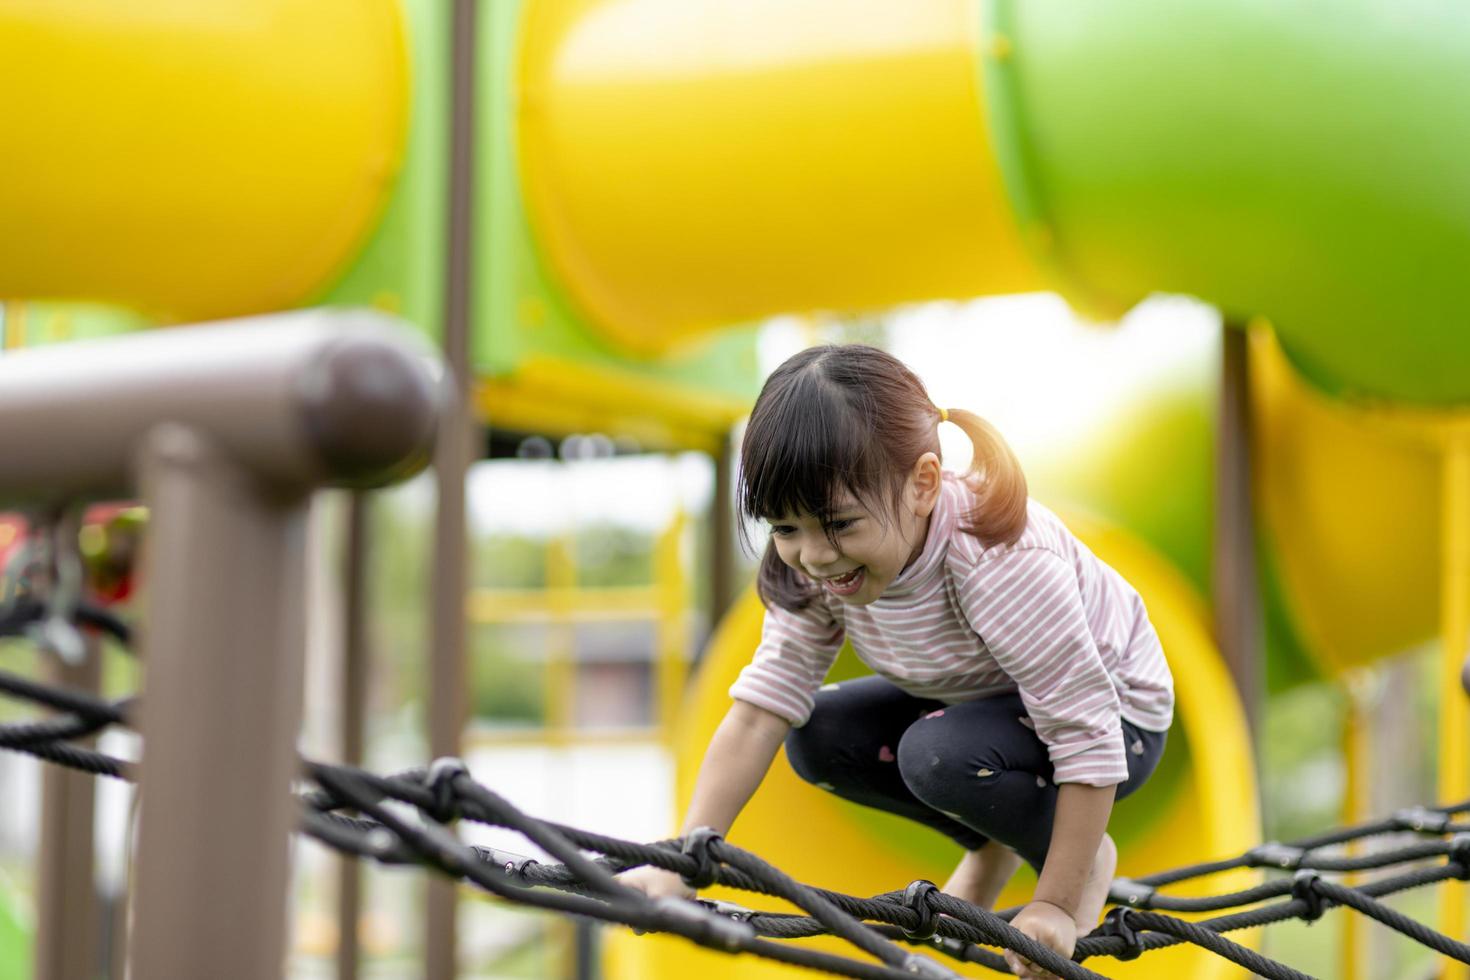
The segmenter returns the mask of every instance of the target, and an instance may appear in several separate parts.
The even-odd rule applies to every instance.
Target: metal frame
[[[95,780],[91,775],[55,766],[44,766],[37,879],[37,921],[34,972],[36,980],[91,980],[97,975],[102,908],[94,880]],[[72,690],[95,694],[101,687],[101,641],[87,637],[87,658],[74,666],[57,661],[51,666],[54,681]],[[96,738],[87,738],[79,744],[93,745]]]
[[[130,965],[132,977],[209,976],[230,980],[282,974],[287,933],[288,839],[295,815],[288,787],[296,773],[304,640],[304,525],[309,494],[321,485],[377,486],[409,473],[427,462],[443,398],[437,367],[402,334],[373,313],[311,311],[284,316],[26,351],[0,361],[0,505],[38,506],[80,498],[130,495],[137,486],[151,512],[147,559],[145,690],[138,726],[145,736]]]
[[[465,478],[475,445],[480,444],[467,397],[445,412],[434,468],[438,495],[435,526],[430,638],[429,745],[435,757],[458,754],[465,721],[467,550]],[[452,25],[448,243],[445,288],[444,357],[459,393],[470,391],[470,331],[472,311],[476,113],[475,78],[478,25],[478,0],[453,0]],[[457,974],[456,887],[453,881],[433,877],[425,886],[425,975],[428,980],[451,980]]]
[[[1470,788],[1470,750],[1466,746],[1470,725],[1470,712],[1458,683],[1470,648],[1470,422],[1460,419],[1444,424],[1440,433],[1441,479],[1440,631],[1438,751],[1438,799],[1448,802],[1464,799]],[[1440,888],[1439,929],[1457,940],[1465,935],[1466,898],[1463,889],[1448,886]],[[1470,975],[1470,967],[1444,957],[1440,966],[1440,980],[1463,980]]]
[[[346,529],[346,546],[342,564],[343,626],[341,689],[341,760],[345,765],[358,766],[363,764],[365,748],[365,727],[370,659],[368,644],[367,567],[371,546],[370,497],[357,491],[350,496],[345,517]],[[362,906],[362,873],[358,859],[350,854],[338,858],[338,925],[337,974],[340,980],[357,980],[360,957],[358,923]]]
[[[1236,686],[1250,731],[1257,733],[1264,689],[1263,666],[1263,623],[1256,550],[1253,482],[1251,469],[1252,443],[1248,338],[1245,324],[1222,323],[1223,344],[1216,461],[1213,578],[1213,607],[1215,611],[1215,639]]]
[[[468,737],[469,749],[531,741],[563,746],[582,741],[667,743],[688,677],[689,619],[693,604],[692,589],[681,558],[689,524],[687,516],[679,508],[655,540],[652,580],[646,585],[579,586],[579,558],[575,534],[565,533],[547,542],[544,588],[475,587],[467,600],[467,622],[476,627],[515,623],[547,626],[542,725],[526,730],[474,732]],[[578,699],[578,654],[575,628],[581,623],[640,622],[653,625],[655,633],[649,662],[651,726],[626,730],[580,730],[573,715]]]

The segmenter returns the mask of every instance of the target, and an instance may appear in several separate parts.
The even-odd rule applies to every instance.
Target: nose
[[[840,557],[840,553],[832,544],[825,534],[817,533],[805,535],[801,543],[800,560],[803,566],[809,570],[816,571],[832,564]]]

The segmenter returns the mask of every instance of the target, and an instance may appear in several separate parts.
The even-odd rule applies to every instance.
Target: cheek
[[[855,549],[869,556],[871,561],[876,564],[885,562],[888,556],[893,549],[893,534],[890,530],[888,533],[875,532],[864,536],[860,542],[853,542]]]
[[[772,543],[781,561],[789,566],[796,566],[797,551],[796,544],[792,541],[783,539],[773,538]]]
[[[899,534],[893,533],[884,541],[882,546],[883,562],[887,570],[895,574],[906,564],[910,547]]]

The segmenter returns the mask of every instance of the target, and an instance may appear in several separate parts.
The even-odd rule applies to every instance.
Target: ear
[[[932,452],[924,452],[916,462],[911,471],[908,482],[911,508],[917,517],[927,518],[936,507],[942,485],[942,471],[938,456]]]

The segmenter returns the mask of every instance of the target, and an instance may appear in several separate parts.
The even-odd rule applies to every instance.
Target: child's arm
[[[1111,879],[1113,864],[1109,863],[1098,880],[1093,880],[1117,786],[1096,787],[1078,783],[1060,784],[1049,850],[1031,902],[1018,914],[1011,924],[1068,959],[1073,953],[1078,932],[1084,930],[1078,919],[1088,920],[1088,930],[1094,925]],[[1007,953],[1005,957],[1019,977],[1050,976],[1015,954]]]
[[[724,835],[763,780],[791,725],[783,717],[738,699],[732,705],[718,727],[705,753],[681,835],[698,826],[710,826]],[[627,873],[621,880],[653,896],[673,895],[691,898],[695,894],[677,874],[650,867],[644,867]]]
[[[1046,902],[1076,916],[1113,807],[1116,786],[1098,787],[1076,783],[1060,785],[1052,835],[1046,859],[1032,900]]]

